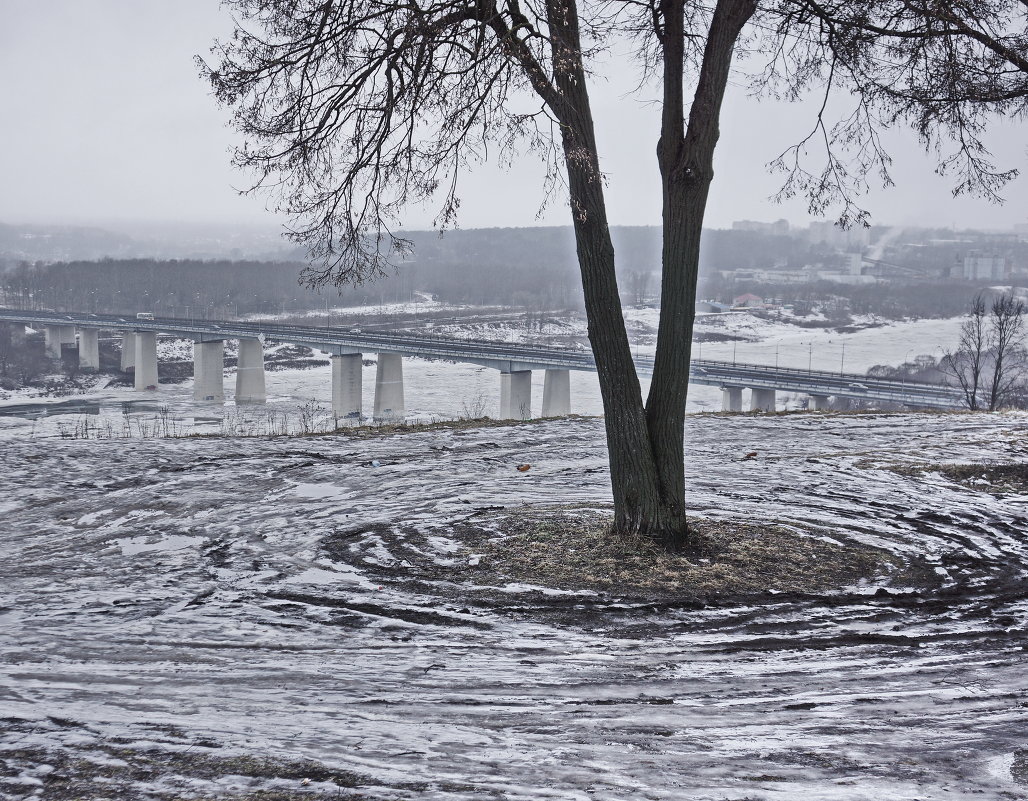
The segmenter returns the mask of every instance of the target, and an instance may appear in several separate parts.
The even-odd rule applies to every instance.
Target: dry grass
[[[972,463],[962,464],[922,463],[895,463],[879,465],[871,460],[856,463],[858,467],[879,467],[907,477],[918,477],[930,473],[937,473],[958,484],[999,497],[1011,494],[1019,495],[1028,494],[1028,464],[1021,463],[1005,464]]]
[[[951,464],[938,466],[934,469],[950,480],[994,495],[1021,494],[1028,494],[1028,464],[1017,463],[1002,465],[974,464]]]
[[[387,423],[356,426],[344,426],[316,436],[335,435],[356,439],[363,439],[402,434],[438,431],[459,431],[475,429],[496,428],[537,424],[551,421],[552,418],[532,418],[527,420],[497,419],[484,417],[468,419],[445,420],[427,423]],[[587,419],[583,415],[569,415],[567,419]]]
[[[501,525],[504,534],[481,545],[476,580],[522,582],[568,590],[586,589],[623,595],[668,596],[766,593],[770,591],[817,592],[853,585],[897,571],[901,562],[883,551],[854,543],[840,545],[778,525],[692,519],[693,546],[688,553],[670,553],[648,541],[611,534],[609,516],[596,512],[559,512],[542,516],[537,511],[530,515],[506,517]]]

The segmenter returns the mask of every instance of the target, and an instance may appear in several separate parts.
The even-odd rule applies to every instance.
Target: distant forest
[[[0,274],[0,305],[122,313],[151,311],[159,316],[227,317],[249,313],[285,313],[340,305],[373,307],[385,303],[406,302],[428,296],[449,303],[514,306],[537,310],[581,309],[582,303],[573,233],[570,227],[463,229],[440,235],[434,232],[406,232],[414,245],[413,255],[389,276],[364,286],[308,290],[298,283],[304,264],[299,260],[270,260],[106,258],[97,260],[21,261]],[[866,311],[891,316],[939,316],[962,312],[973,290],[963,282],[895,283],[857,287],[817,282],[799,285],[727,280],[715,274],[720,270],[790,270],[811,262],[830,264],[840,258],[827,244],[812,244],[798,232],[788,235],[736,230],[706,230],[702,244],[700,296],[729,300],[745,291],[803,306],[845,305],[849,311]],[[624,302],[631,304],[655,302],[659,292],[660,230],[655,227],[613,227],[612,232]],[[914,256],[924,260],[927,248],[913,249]],[[935,257],[952,262],[955,256],[948,251]]]
[[[309,290],[299,284],[302,261],[154,259],[135,258],[19,263],[0,276],[4,304],[121,313],[151,311],[159,315],[216,317],[254,312],[285,312],[337,305],[356,306],[409,301],[426,293],[448,303],[489,304],[561,309],[581,307],[581,292],[571,228],[538,228],[534,229],[480,229],[445,233],[415,232],[404,234],[414,242],[414,253],[390,275],[363,286]],[[654,289],[648,275],[659,262],[659,232],[653,228],[615,229],[624,280],[640,297]]]

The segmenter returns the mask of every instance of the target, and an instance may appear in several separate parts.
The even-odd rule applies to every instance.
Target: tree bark
[[[663,3],[665,64],[664,113],[658,154],[664,190],[662,306],[655,369],[648,404],[643,405],[620,302],[585,73],[582,63],[576,4],[571,0],[548,0],[547,10],[552,39],[555,84],[563,101],[555,109],[560,119],[579,263],[582,276],[590,340],[597,365],[604,407],[617,531],[646,536],[676,550],[687,543],[684,472],[684,416],[689,373],[700,238],[718,133],[718,118],[737,37],[756,7],[753,0],[720,0],[715,10],[687,130],[685,131],[683,85],[685,35],[683,0],[667,0]]]
[[[661,309],[653,377],[646,406],[648,430],[658,471],[661,497],[671,524],[671,545],[683,545],[686,532],[684,458],[684,424],[699,265],[700,238],[713,170],[713,156],[719,136],[719,117],[737,37],[756,8],[753,0],[719,0],[714,13],[686,129],[684,115],[684,0],[663,0],[664,98],[661,134],[657,150],[663,190],[663,232]]]
[[[562,144],[567,171],[577,253],[583,285],[589,336],[597,367],[604,410],[615,512],[614,528],[618,533],[641,534],[664,541],[670,523],[660,489],[660,482],[649,438],[642,395],[629,344],[615,273],[615,256],[608,225],[592,115],[583,65],[575,2],[566,0],[548,0],[547,9],[555,66],[554,82],[564,101],[556,111],[561,122]]]

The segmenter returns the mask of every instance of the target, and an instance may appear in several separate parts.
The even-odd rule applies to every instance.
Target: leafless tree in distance
[[[627,280],[629,293],[633,303],[637,305],[641,305],[646,302],[649,295],[649,289],[651,277],[651,273],[645,270],[634,270],[628,273]]]
[[[389,232],[401,207],[439,197],[439,226],[451,225],[459,210],[458,176],[466,165],[493,156],[508,163],[530,150],[548,164],[546,188],[566,193],[574,228],[589,328],[603,399],[617,532],[642,534],[673,548],[687,543],[683,439],[701,230],[713,169],[721,107],[735,56],[746,57],[755,90],[794,98],[839,89],[854,101],[852,112],[833,125],[823,104],[806,139],[775,162],[786,174],[782,195],[805,194],[814,213],[837,207],[842,224],[867,222],[855,199],[870,174],[888,184],[889,158],[878,135],[891,124],[912,124],[927,144],[940,148],[940,168],[957,174],[957,189],[993,197],[1014,172],[995,169],[980,138],[989,114],[1023,114],[1028,94],[1024,0],[946,4],[916,0],[861,2],[830,0],[255,0],[226,0],[239,16],[235,36],[215,47],[214,66],[200,65],[243,137],[235,161],[256,173],[255,187],[275,190],[296,224],[290,235],[307,246],[313,262],[304,279],[313,284],[359,282],[379,275],[406,243]],[[644,86],[658,86],[662,111],[655,157],[663,188],[662,306],[649,396],[643,400],[622,315],[590,97],[590,81],[611,64],[609,50],[632,42]],[[825,165],[810,170],[805,153],[819,142]]]
[[[961,326],[958,345],[955,350],[944,355],[939,367],[957,381],[964,395],[965,403],[970,410],[996,410],[1005,407],[1020,389],[1028,366],[1024,346],[1024,303],[1008,292],[995,298],[989,305],[980,293],[973,301],[967,318]]]
[[[1024,303],[1010,294],[1003,294],[995,299],[991,306],[991,334],[992,368],[988,386],[988,409],[994,411],[1003,407],[1013,393],[1019,381],[1023,378],[1025,367],[1024,340]]]
[[[966,406],[973,411],[981,408],[981,396],[988,352],[990,348],[986,302],[980,293],[973,299],[967,319],[961,325],[958,344],[956,349],[944,355],[940,365],[945,372],[957,380],[963,393]]]

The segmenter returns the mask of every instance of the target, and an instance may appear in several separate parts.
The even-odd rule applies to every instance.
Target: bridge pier
[[[830,395],[812,394],[809,397],[809,409],[816,411],[823,411],[830,410],[832,407]]]
[[[76,341],[75,334],[75,327],[66,325],[45,326],[45,333],[46,353],[53,358],[58,359],[62,359],[62,346],[66,344],[75,345]]]
[[[743,388],[734,386],[722,386],[722,410],[726,412],[742,412],[743,408],[742,394]]]
[[[79,364],[81,369],[89,371],[97,371],[100,369],[99,348],[99,329],[95,328],[79,328],[79,343],[78,347],[79,355]]]
[[[194,376],[193,399],[198,402],[207,402],[224,403],[224,340],[215,340],[213,341],[194,341],[193,347],[194,359]]]
[[[236,404],[245,403],[266,403],[266,386],[263,342],[257,338],[239,338],[238,343],[238,352],[235,397]]]
[[[158,386],[158,363],[156,346],[157,332],[152,330],[134,331],[134,389],[139,390],[156,390]]]
[[[776,391],[773,389],[765,389],[751,388],[751,394],[750,411],[774,412],[776,408]]]
[[[402,365],[402,358],[400,354],[392,353],[379,353],[376,374],[374,417],[375,421],[399,421],[405,419],[405,410]]]
[[[120,371],[125,372],[134,367],[135,363],[135,336],[134,332],[128,331],[122,331],[122,344],[120,364]]]
[[[545,418],[566,416],[570,414],[570,371],[566,369],[545,369],[542,409],[541,416]]]
[[[500,419],[510,419],[527,420],[531,418],[531,378],[532,374],[530,370],[501,372],[501,402]]]
[[[363,354],[347,354],[331,356],[332,372],[332,409],[335,417],[350,423],[360,423],[362,414],[362,380]],[[376,375],[376,419],[378,418],[379,382]],[[400,389],[402,406],[402,382]],[[402,364],[400,377],[402,381]],[[379,364],[381,370],[381,354]]]

